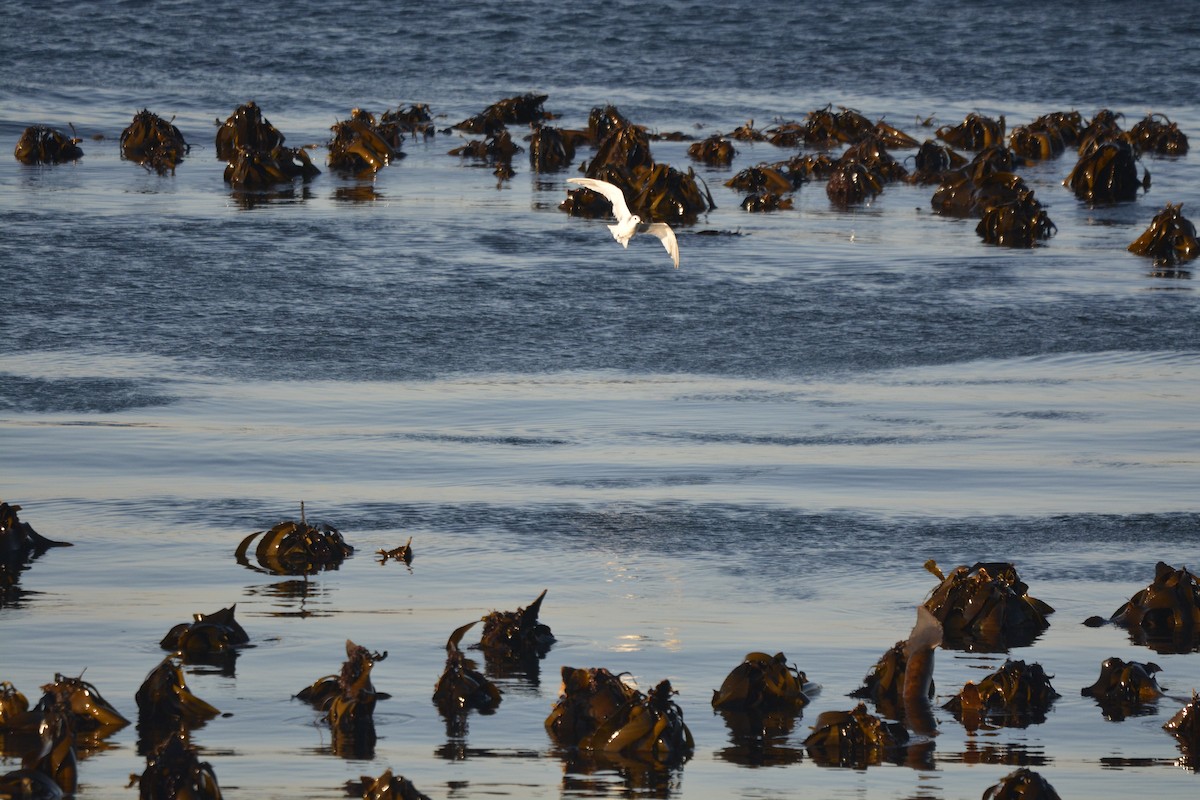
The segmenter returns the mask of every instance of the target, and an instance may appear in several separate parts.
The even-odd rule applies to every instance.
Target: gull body
[[[656,237],[661,241],[672,259],[675,269],[679,268],[679,249],[674,231],[666,223],[646,223],[637,215],[631,213],[621,189],[615,185],[606,181],[588,178],[569,178],[567,182],[583,186],[600,194],[610,201],[616,224],[607,226],[616,240],[626,249],[630,240],[638,233],[648,233]]]

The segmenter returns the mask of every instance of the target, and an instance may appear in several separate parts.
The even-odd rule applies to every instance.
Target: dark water
[[[1019,763],[1034,766],[1066,797],[1191,796],[1196,778],[1161,725],[1200,682],[1197,654],[1154,654],[1116,630],[1081,627],[1151,581],[1155,561],[1190,565],[1197,546],[1199,311],[1190,272],[1164,278],[1126,248],[1166,202],[1200,206],[1197,158],[1142,158],[1152,188],[1135,202],[1091,208],[1062,186],[1072,155],[1021,169],[1059,229],[1043,248],[1014,251],[982,245],[972,222],[933,215],[930,188],[894,184],[865,206],[835,210],[818,182],[802,187],[791,211],[747,215],[725,180],[742,168],[796,151],[742,142],[732,170],[693,165],[684,142],[654,142],[655,160],[697,170],[718,206],[695,225],[681,228],[678,272],[653,239],[619,249],[601,224],[559,212],[570,172],[535,175],[522,154],[509,182],[446,152],[471,137],[456,131],[404,142],[407,157],[368,180],[325,169],[329,126],[350,112],[429,103],[441,131],[502,98],[538,91],[563,127],[583,127],[591,108],[611,103],[640,125],[701,137],[844,104],[924,139],[972,111],[1005,116],[1010,128],[1052,111],[1164,113],[1196,139],[1197,18],[1168,3],[748,4],[725,10],[702,4],[280,4],[125,3],[0,8],[0,144],[11,150],[27,124],[75,125],[85,156],[75,164],[31,168],[0,156],[0,273],[7,296],[0,323],[0,495],[46,536],[73,541],[21,574],[19,599],[0,608],[0,676],[31,696],[57,672],[85,675],[126,714],[171,625],[233,603],[255,642],[232,674],[188,673],[194,690],[227,714],[192,734],[228,796],[340,797],[344,780],[393,768],[432,797],[976,797]],[[843,708],[873,662],[907,631],[933,580],[920,566],[931,556],[944,565],[1011,559],[1035,595],[1058,608],[1048,632],[1011,656],[1044,664],[1061,696],[1045,723],[970,734],[947,712],[925,757],[859,771],[818,766],[801,744],[820,711]],[[629,670],[644,689],[670,677],[698,744],[694,758],[676,770],[584,769],[553,748],[543,728],[564,665]],[[500,710],[448,731],[429,700],[450,631],[484,612],[526,604],[548,587],[544,618],[560,638],[536,678],[503,678]],[[767,760],[744,751],[708,704],[710,692],[749,650],[783,651],[825,688]],[[213,151],[214,123],[249,99],[325,172],[288,196],[247,203],[231,194]],[[377,666],[379,744],[370,758],[338,758],[316,716],[290,695],[340,665],[345,637],[391,654]],[[360,549],[343,567],[302,585],[242,569],[232,555],[242,537],[298,515],[300,501]],[[1111,655],[1159,663],[1168,696],[1151,715],[1110,723],[1080,691]],[[142,107],[174,119],[194,148],[173,175],[160,176],[120,159],[119,133]],[[81,798],[125,797],[128,774],[145,768],[131,727],[80,764]],[[1004,657],[942,650],[936,666],[939,703]],[[412,535],[417,555],[411,571],[370,557]]]

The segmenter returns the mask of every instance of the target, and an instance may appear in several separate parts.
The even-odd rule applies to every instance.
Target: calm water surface
[[[21,574],[19,599],[0,608],[0,676],[34,698],[56,672],[84,676],[131,719],[136,689],[164,654],[157,643],[174,624],[233,603],[253,642],[230,670],[190,670],[192,690],[224,713],[191,735],[228,797],[340,797],[344,781],[393,768],[431,797],[974,798],[1021,763],[1037,769],[1066,797],[1194,796],[1197,779],[1161,726],[1200,684],[1200,655],[1155,653],[1083,618],[1111,612],[1152,579],[1155,561],[1192,566],[1199,538],[1198,299],[1190,274],[1164,279],[1126,249],[1167,201],[1200,209],[1200,161],[1145,157],[1153,187],[1132,204],[1089,208],[1062,187],[1072,156],[1021,169],[1059,229],[1045,247],[1015,252],[982,245],[971,222],[933,215],[930,188],[894,184],[865,206],[834,210],[819,183],[802,187],[791,211],[750,216],[724,182],[737,170],[796,151],[742,143],[732,170],[690,164],[686,142],[654,142],[655,160],[697,170],[719,207],[679,234],[683,265],[677,272],[653,239],[618,248],[602,224],[559,212],[569,172],[537,176],[520,155],[510,182],[446,153],[469,137],[454,131],[404,143],[407,157],[368,180],[326,172],[290,196],[247,203],[231,195],[213,152],[214,123],[250,99],[322,168],[330,126],[356,106],[375,111],[428,102],[442,130],[505,97],[536,90],[565,127],[583,127],[591,108],[611,102],[635,122],[696,137],[794,118],[832,102],[887,120],[921,139],[972,111],[1005,116],[1010,127],[1052,111],[1164,113],[1197,139],[1195,22],[1165,4],[1090,3],[1067,11],[1038,3],[746,4],[724,13],[700,3],[559,5],[532,0],[497,7],[322,2],[248,8],[231,2],[55,4],[41,15],[0,7],[0,147],[9,153],[27,124],[75,125],[86,156],[76,164],[30,168],[0,156],[0,273],[8,299],[0,321],[0,494],[44,535],[73,542]],[[944,565],[1010,559],[1038,597],[1058,608],[1042,638],[1008,655],[1043,664],[1061,695],[1044,724],[972,733],[939,710],[939,735],[899,763],[858,770],[819,767],[801,745],[821,711],[848,708],[868,668],[913,625],[913,609],[936,583],[921,567],[929,557]],[[679,770],[580,770],[543,732],[564,665],[628,671],[643,689],[669,677],[698,747]],[[526,605],[545,587],[544,619],[560,639],[535,675],[503,678],[500,710],[449,731],[430,700],[451,630],[483,613]],[[758,753],[739,746],[709,704],[711,691],[750,650],[783,651],[823,689],[792,730]],[[340,758],[317,714],[290,696],[341,665],[345,638],[390,654],[376,666],[378,744],[369,758]],[[232,557],[243,536],[298,516],[301,500],[310,519],[335,524],[359,551],[340,568],[301,582],[244,569]],[[1110,723],[1080,692],[1110,655],[1162,665],[1157,713]],[[194,149],[173,176],[157,176],[119,158],[118,135],[141,107],[175,119]],[[80,799],[129,798],[128,775],[145,769],[132,725],[80,763]],[[935,675],[940,703],[1002,663],[1004,655],[939,651]],[[410,569],[371,557],[411,537],[417,555]]]

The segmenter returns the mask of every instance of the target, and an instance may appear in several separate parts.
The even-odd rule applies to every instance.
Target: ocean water
[[[522,153],[510,181],[446,152],[471,137],[450,127],[502,98],[537,91],[563,127],[583,127],[592,108],[612,103],[637,124],[700,138],[844,104],[924,139],[975,110],[1019,125],[1052,110],[1121,111],[1125,126],[1162,112],[1196,140],[1197,21],[1167,3],[986,3],[700,4],[355,4],[327,3],[51,3],[40,11],[0,6],[0,150],[10,151],[27,125],[75,126],[85,157],[72,164],[29,168],[0,153],[0,495],[43,535],[75,543],[36,559],[0,612],[0,675],[33,699],[56,672],[84,676],[132,720],[136,688],[165,654],[157,643],[173,625],[233,603],[253,642],[230,670],[188,669],[191,689],[224,712],[190,736],[229,797],[341,797],[345,781],[394,769],[431,797],[975,798],[1020,764],[1034,767],[1065,797],[1194,796],[1197,776],[1162,725],[1200,685],[1200,655],[1157,653],[1083,619],[1110,613],[1153,578],[1156,561],[1193,567],[1200,531],[1195,489],[1200,478],[1200,307],[1189,271],[1165,278],[1126,248],[1167,202],[1200,208],[1198,158],[1142,158],[1152,188],[1132,203],[1089,207],[1062,186],[1072,155],[1021,168],[1059,230],[1033,251],[985,246],[970,222],[932,214],[931,187],[891,184],[869,204],[836,210],[818,182],[800,188],[791,211],[748,215],[724,182],[742,167],[787,158],[797,150],[741,142],[732,169],[691,163],[686,142],[654,141],[654,159],[698,173],[718,207],[679,233],[681,269],[648,237],[619,249],[601,223],[560,212],[569,172],[535,174]],[[972,733],[939,708],[937,735],[897,762],[860,769],[821,767],[802,744],[820,712],[853,707],[847,694],[914,621],[914,610],[937,582],[921,565],[931,557],[944,567],[1005,559],[1056,613],[1041,638],[1006,655],[1044,665],[1060,695],[1044,723]],[[585,769],[544,732],[563,665],[627,671],[643,690],[668,677],[697,743],[683,766]],[[505,697],[496,713],[448,727],[430,700],[451,630],[487,612],[525,606],[547,588],[542,617],[559,638],[536,674],[497,678]],[[738,742],[709,702],[725,675],[753,650],[784,653],[823,688],[792,729],[758,752]],[[290,195],[247,202],[231,193],[213,151],[215,124],[248,99],[325,171]],[[375,667],[377,745],[365,758],[335,755],[319,715],[291,695],[342,664],[346,638],[389,655]],[[325,169],[329,127],[356,106],[375,111],[428,102],[440,133],[404,142],[405,158],[365,180]],[[357,550],[340,568],[299,581],[238,566],[233,551],[245,536],[301,514],[336,526]],[[1108,657],[1157,662],[1166,696],[1150,714],[1112,722],[1081,692]],[[121,160],[119,134],[142,107],[175,121],[194,148],[172,176]],[[128,776],[145,768],[133,725],[80,761],[80,799],[129,798]],[[1006,654],[937,652],[937,702],[1002,664]],[[412,536],[412,566],[374,560]],[[0,772],[18,768],[21,753],[2,750]]]

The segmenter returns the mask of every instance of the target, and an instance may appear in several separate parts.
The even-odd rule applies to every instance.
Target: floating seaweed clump
[[[528,140],[530,144],[529,149],[530,166],[533,171],[541,173],[555,172],[566,168],[571,164],[575,156],[577,136],[569,134],[558,128],[539,124],[535,124]]]
[[[546,594],[544,590],[529,606],[512,611],[494,611],[484,616],[481,640],[477,647],[483,650],[489,661],[525,662],[543,658],[556,640],[549,626],[538,621],[541,606]]]
[[[899,760],[899,752],[909,741],[908,733],[902,724],[883,720],[869,713],[864,703],[860,703],[851,711],[826,711],[819,716],[811,734],[805,739],[804,744],[811,758],[821,766],[836,766],[860,769],[881,764],[886,760]]]
[[[736,148],[731,140],[719,134],[715,134],[701,141],[691,144],[688,149],[688,155],[695,160],[709,165],[720,166],[729,166],[732,162],[737,153]]]
[[[262,112],[255,102],[251,101],[238,107],[219,127],[215,139],[216,159],[224,161],[232,160],[239,149],[255,152],[269,152],[283,145],[286,137],[263,116]]]
[[[1060,800],[1060,797],[1049,782],[1039,774],[1032,770],[1022,767],[1006,776],[997,784],[986,790],[982,796],[982,800]]]
[[[83,151],[78,145],[81,139],[77,137],[69,137],[57,130],[47,126],[38,125],[27,127],[23,132],[14,150],[14,155],[19,162],[29,165],[48,163],[61,163],[77,160],[83,156]]]
[[[1051,687],[1050,678],[1040,664],[1010,659],[998,670],[977,683],[968,681],[960,692],[943,706],[952,712],[970,732],[985,727],[1026,727],[1030,724],[1044,722],[1047,712],[1055,699],[1061,696]]]
[[[1003,562],[977,563],[971,567],[959,566],[945,576],[932,559],[925,567],[942,580],[925,605],[943,625],[944,646],[948,648],[1001,653],[1010,647],[1027,645],[1049,626],[1046,617],[1055,609],[1029,595],[1027,585],[1021,581],[1014,566]]]
[[[1075,166],[1064,182],[1080,200],[1096,203],[1112,203],[1135,200],[1139,189],[1148,189],[1150,184],[1150,173],[1146,171],[1140,181],[1137,174],[1136,155],[1133,146],[1123,139],[1100,141],[1081,155]]]
[[[56,709],[47,712],[37,726],[38,742],[36,747],[23,756],[21,769],[0,775],[0,797],[24,800],[57,800],[74,795],[77,788],[77,758],[74,746],[73,718],[69,712]]]
[[[369,112],[355,107],[348,120],[339,121],[331,128],[333,135],[329,145],[328,161],[331,167],[356,172],[375,172],[406,155],[399,149],[403,140],[399,122],[380,122]]]
[[[376,553],[380,558],[380,564],[386,564],[389,559],[403,562],[407,565],[410,565],[413,559],[412,540],[411,535],[405,544],[389,550],[380,548]]]
[[[1185,653],[1200,648],[1200,585],[1195,576],[1183,567],[1176,569],[1161,561],[1156,564],[1154,582],[1138,592],[1111,615],[1109,621],[1128,629],[1133,641],[1162,653]],[[1089,623],[1098,622],[1094,617]]]
[[[193,623],[181,623],[173,627],[161,641],[160,645],[164,650],[179,651],[185,658],[222,655],[228,654],[249,642],[249,636],[233,616],[237,604],[210,614],[195,613]]]
[[[53,682],[42,686],[43,695],[33,710],[45,714],[56,712],[69,715],[72,730],[80,734],[90,734],[93,739],[103,738],[128,725],[129,721],[104,699],[94,685],[78,677],[72,677],[56,674]]]
[[[136,162],[161,174],[174,170],[191,148],[176,125],[144,109],[136,114],[132,122],[120,135],[122,158]]]
[[[573,668],[564,666],[562,694],[544,723],[548,731],[558,744],[594,754],[619,755],[665,764],[678,764],[694,751],[694,740],[683,719],[682,709],[671,699],[675,692],[666,679],[645,694],[627,685],[619,677],[602,668]]]
[[[138,727],[143,751],[148,751],[152,744],[160,739],[164,732],[182,727],[191,728],[198,727],[219,714],[219,710],[192,693],[185,680],[182,667],[182,654],[170,653],[146,677],[135,696],[139,709]]]
[[[33,560],[51,548],[72,546],[70,543],[51,540],[41,535],[28,523],[21,521],[17,512],[21,510],[21,506],[0,501],[0,609],[6,604],[20,600],[19,578],[22,571],[30,566]]]
[[[1186,155],[1189,148],[1188,136],[1178,129],[1178,125],[1162,114],[1150,114],[1130,128],[1129,132],[1135,146],[1142,152],[1149,152],[1157,155],[1178,156]]]
[[[397,125],[400,129],[415,135],[430,137],[434,132],[433,118],[430,107],[426,104],[420,103],[416,103],[393,110],[387,110],[382,113],[380,119],[381,123],[387,125]]]
[[[485,140],[473,140],[464,145],[451,149],[448,154],[473,158],[493,167],[493,173],[502,180],[510,179],[515,173],[512,163],[513,156],[524,150],[513,141],[511,134],[503,127],[492,132]]]
[[[1200,770],[1200,697],[1193,691],[1192,700],[1180,709],[1162,728],[1175,737],[1182,752],[1184,765],[1194,771]]]
[[[214,771],[210,763],[199,760],[196,749],[191,743],[186,729],[180,729],[170,734],[146,756],[147,766],[140,776],[131,776],[132,781],[138,784],[140,800],[221,800],[222,794]]]
[[[333,733],[333,749],[336,754],[348,757],[364,758],[372,755],[376,737],[373,714],[377,701],[386,698],[386,694],[377,692],[371,680],[371,672],[374,664],[387,658],[387,652],[373,652],[347,639],[345,645],[347,658],[338,675],[323,676],[294,696],[323,711]]]
[[[1027,189],[1018,189],[1014,198],[986,205],[976,229],[977,234],[988,244],[1010,247],[1031,248],[1041,241],[1048,239],[1058,230],[1041,204],[1034,196],[1034,191]]]
[[[1074,145],[1080,137],[1082,122],[1079,112],[1057,112],[1041,116],[1026,126],[1019,126],[1013,129],[1009,136],[1009,144],[1012,150],[1021,157],[1033,160],[1045,160],[1060,156],[1069,145]]]
[[[936,136],[953,147],[975,151],[982,150],[995,145],[1003,145],[1006,125],[1004,115],[994,119],[977,113],[973,113],[966,116],[962,122],[954,126],[946,125],[937,129]]]
[[[491,134],[509,124],[527,124],[555,118],[551,113],[545,111],[543,104],[549,95],[527,94],[507,98],[489,106],[482,112],[466,119],[453,126],[471,133]]]
[[[411,781],[402,776],[394,775],[390,768],[377,778],[363,775],[359,781],[348,781],[345,786],[346,794],[364,800],[431,800],[428,796],[420,792]]]
[[[486,714],[494,712],[502,699],[501,691],[477,669],[475,663],[461,652],[458,646],[464,634],[479,621],[475,620],[460,627],[451,634],[446,644],[447,656],[445,668],[435,687],[433,701],[445,718],[453,724],[462,725],[467,710],[474,709]]]
[[[1136,254],[1153,258],[1155,265],[1171,266],[1196,258],[1200,253],[1200,244],[1194,224],[1182,215],[1182,203],[1178,204],[1169,204],[1153,218],[1149,227],[1132,243],[1128,246],[1128,250]]]
[[[238,107],[217,130],[215,148],[218,159],[227,161],[223,179],[235,189],[249,191],[263,191],[282,184],[291,184],[297,177],[306,182],[321,173],[303,148],[291,148],[284,146],[285,136],[263,116],[260,108],[252,101]]]
[[[303,575],[312,574],[324,569],[336,569],[355,549],[346,543],[341,533],[331,525],[325,524],[315,528],[303,519],[303,505],[301,522],[287,521],[279,523],[268,531],[260,531],[247,536],[238,546],[235,556],[239,564],[253,568],[248,557],[251,545],[258,539],[254,552],[255,561],[263,571],[280,575]]]
[[[1162,670],[1156,663],[1127,662],[1117,657],[1112,657],[1102,662],[1100,676],[1094,684],[1081,690],[1081,696],[1092,696],[1100,706],[1105,717],[1115,722],[1130,716],[1153,713],[1156,701],[1164,694],[1153,675]]]
[[[712,707],[717,710],[722,709],[740,711],[798,711],[810,703],[810,699],[805,690],[805,685],[810,685],[806,675],[794,666],[789,666],[785,655],[781,652],[771,656],[763,652],[751,652],[745,657],[743,662],[732,670],[724,680],[720,688],[713,692]]]

